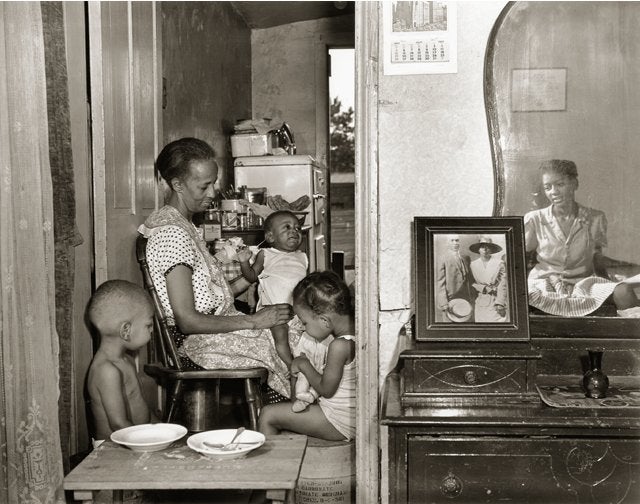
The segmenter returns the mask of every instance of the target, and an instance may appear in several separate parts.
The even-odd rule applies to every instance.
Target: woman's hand
[[[278,325],[285,324],[293,318],[293,312],[292,308],[289,304],[281,303],[283,304],[270,305],[266,306],[251,316],[251,320],[255,324],[254,329],[267,329]]]

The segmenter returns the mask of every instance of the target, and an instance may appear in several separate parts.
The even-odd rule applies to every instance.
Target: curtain
[[[0,2],[0,286],[0,455],[2,459],[0,481],[0,503],[65,503],[62,488],[63,471],[58,420],[58,342],[55,324],[54,246],[52,184],[50,172],[43,32],[40,4],[36,2]]]

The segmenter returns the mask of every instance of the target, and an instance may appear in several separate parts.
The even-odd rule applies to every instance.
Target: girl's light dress
[[[330,398],[320,397],[318,403],[329,422],[348,440],[354,439],[355,433],[355,419],[356,407],[355,403],[356,385],[356,358],[354,357],[351,362],[344,366],[342,378],[335,394]],[[338,337],[348,340],[355,341],[354,335],[345,335]]]
[[[528,281],[529,304],[547,313],[560,316],[573,317],[583,316],[597,310],[612,293],[618,282],[594,275],[593,253],[607,246],[607,221],[604,212],[579,205],[577,215],[568,233],[564,233],[559,223],[553,214],[552,205],[545,208],[528,212],[524,217],[526,251],[537,250],[536,257],[537,263],[529,274]],[[551,279],[554,275],[560,276],[561,282],[556,289],[553,285]]]

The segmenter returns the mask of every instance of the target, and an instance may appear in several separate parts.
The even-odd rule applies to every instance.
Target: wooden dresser
[[[640,408],[620,406],[603,408],[551,407],[542,401],[535,384],[549,378],[568,383],[580,383],[585,370],[587,348],[602,347],[606,348],[603,366],[613,387],[624,379],[640,375],[638,333],[615,334],[606,338],[564,337],[535,337],[536,324],[532,324],[532,340],[525,348],[514,344],[484,345],[482,350],[474,349],[474,345],[414,343],[413,347],[401,354],[397,368],[385,380],[382,409],[382,424],[388,427],[389,503],[515,503],[559,504],[564,503],[640,503]],[[640,397],[640,389],[635,382],[626,391]]]
[[[539,504],[640,504],[640,320],[605,317],[565,318],[531,314],[528,306],[522,218],[510,217],[493,218],[415,217],[414,222],[415,319],[405,327],[412,347],[400,353],[398,365],[385,381],[380,421],[388,432],[388,495],[390,504],[486,503]],[[473,289],[478,292],[473,315],[453,312],[451,299],[460,299],[467,291],[459,290],[449,297],[448,280],[461,270],[462,253],[477,253],[480,247],[502,254],[502,263],[489,283],[471,262]],[[601,369],[609,376],[610,386],[606,398],[586,398],[581,384],[584,373],[590,369],[589,350],[605,350]],[[508,295],[500,299],[506,309],[489,321],[486,317],[487,290],[496,298],[503,283]],[[458,261],[451,260],[443,244],[460,254]],[[438,318],[438,310],[445,310],[449,320]]]

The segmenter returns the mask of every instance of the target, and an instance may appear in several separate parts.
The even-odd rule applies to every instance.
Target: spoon
[[[213,448],[219,448],[226,451],[229,450],[233,450],[234,442],[238,437],[245,429],[244,427],[239,427],[236,431],[233,437],[229,443],[224,444],[220,445],[219,444],[209,443],[203,440],[203,445]],[[235,443],[236,445],[241,443]],[[247,443],[242,443],[245,444]]]
[[[207,447],[211,448],[218,449],[222,448],[226,446],[230,446],[230,444],[218,443],[211,443],[206,441],[202,441],[202,444]],[[243,442],[239,441],[233,443],[234,447],[236,445],[253,445],[258,444],[260,443],[256,441],[252,442]]]

